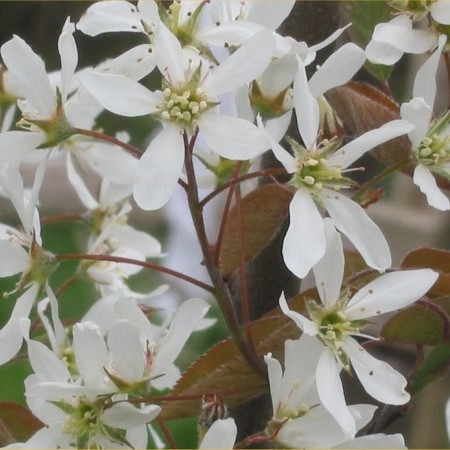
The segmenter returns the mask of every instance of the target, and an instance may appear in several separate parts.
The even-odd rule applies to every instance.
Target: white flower
[[[366,352],[353,336],[365,336],[361,331],[369,318],[407,306],[422,297],[431,287],[438,278],[438,273],[428,269],[393,272],[383,275],[369,283],[352,296],[348,290],[341,291],[344,266],[344,255],[340,236],[336,231],[331,220],[327,219],[324,224],[327,243],[325,254],[314,268],[314,274],[321,304],[309,300],[307,307],[310,318],[290,310],[283,295],[280,299],[281,310],[292,319],[307,334],[316,337],[323,347],[316,369],[316,379],[318,392],[322,403],[348,433],[354,431],[354,421],[346,405],[339,377],[341,369],[350,370],[351,365],[367,392],[380,402],[397,405],[406,403],[409,399],[409,394],[405,391],[406,381],[403,376],[386,363],[376,359]]]
[[[23,340],[20,322],[24,318],[28,318],[32,307],[37,298],[42,287],[50,290],[47,284],[48,277],[56,265],[55,259],[52,254],[41,247],[40,225],[38,212],[36,206],[39,191],[42,183],[46,162],[45,160],[37,169],[33,186],[29,194],[25,194],[22,178],[17,169],[12,167],[5,171],[0,171],[0,184],[13,204],[20,218],[23,229],[19,231],[9,226],[0,224],[0,277],[7,277],[22,274],[14,292],[25,290],[21,296],[17,299],[10,317],[7,323],[0,331],[0,365],[8,362],[20,349]]]
[[[216,108],[219,95],[232,91],[252,80],[261,73],[268,64],[272,55],[273,41],[270,33],[264,31],[256,35],[243,45],[219,66],[205,72],[202,66],[186,68],[180,44],[173,34],[162,23],[155,32],[155,44],[158,50],[158,66],[165,78],[163,92],[153,93],[134,81],[123,76],[102,74],[93,72],[80,76],[81,82],[97,99],[105,108],[115,113],[127,116],[137,116],[145,114],[157,114],[164,126],[162,130],[153,140],[139,161],[134,187],[134,198],[140,207],[147,210],[159,209],[167,202],[181,174],[184,161],[184,151],[183,132],[192,137],[198,127],[200,135],[207,145],[221,156],[232,159],[245,160],[253,158],[267,149],[266,140],[258,128],[251,123],[239,118],[217,114]],[[268,43],[263,49],[260,48],[261,39]]]
[[[355,423],[355,428],[351,433],[341,428],[336,420],[321,403],[315,385],[315,369],[320,352],[320,343],[305,334],[298,341],[288,340],[285,343],[284,372],[279,362],[270,355],[265,356],[269,378],[273,409],[273,417],[267,426],[266,433],[282,446],[293,448],[323,448],[340,446],[345,447],[353,442],[354,433],[364,426],[371,419],[376,407],[371,405],[351,405],[349,410]],[[382,444],[381,438],[391,438],[383,435],[374,441]],[[396,443],[403,442],[397,438]]]
[[[437,37],[435,33],[429,30],[413,29],[413,20],[407,15],[400,14],[387,23],[381,23],[375,26],[371,40],[365,50],[367,58],[374,63],[388,65],[393,65],[402,57],[404,53],[419,54],[425,53],[436,45]]]
[[[303,62],[298,58],[299,69],[294,84],[294,102],[299,130],[305,146],[290,140],[294,156],[285,150],[273,137],[266,133],[275,156],[292,176],[290,183],[297,190],[290,205],[290,224],[283,243],[283,257],[288,268],[300,278],[304,278],[325,253],[325,239],[323,219],[319,210],[326,209],[339,231],[346,235],[363,257],[368,265],[382,272],[392,264],[387,242],[378,227],[360,206],[337,191],[354,186],[353,182],[344,176],[347,168],[369,150],[382,143],[406,133],[414,128],[408,121],[394,120],[364,134],[338,149],[340,143],[335,140],[318,142],[320,117],[318,104],[315,95],[322,95],[332,81],[325,72],[320,72],[308,82]],[[331,70],[333,63],[322,65]],[[353,53],[355,49],[347,48],[346,52]],[[336,80],[341,77],[332,72]]]
[[[431,172],[450,178],[450,117],[448,113],[437,119],[432,119],[434,102],[436,93],[436,72],[441,54],[446,42],[446,36],[440,36],[438,48],[419,69],[416,76],[413,89],[413,99],[401,105],[401,114],[402,118],[412,123],[415,127],[408,135],[412,145],[412,154],[416,166],[413,177],[414,182],[426,196],[428,203],[439,210],[450,210],[450,201],[439,189]]]
[[[160,407],[156,405],[149,405],[138,407],[126,402],[127,395],[108,395],[114,392],[104,370],[108,363],[108,350],[97,326],[90,322],[76,324],[73,329],[73,360],[69,357],[69,361],[60,358],[43,344],[37,341],[28,340],[29,355],[34,374],[28,377],[25,383],[26,387],[27,403],[34,415],[46,424],[45,428],[39,431],[27,441],[26,446],[39,446],[64,447],[73,446],[84,448],[95,446],[111,447],[119,444],[145,447],[147,443],[147,435],[146,424],[159,414]]]

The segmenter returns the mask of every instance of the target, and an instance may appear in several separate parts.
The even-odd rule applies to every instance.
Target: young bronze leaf
[[[444,340],[449,317],[445,318],[450,312],[450,297],[446,297],[431,301],[427,304],[419,303],[405,309],[396,314],[384,324],[380,334],[383,339],[397,342],[418,345],[436,345]]]
[[[247,261],[257,254],[270,240],[287,215],[290,202],[293,194],[280,186],[273,184],[267,184],[260,187],[253,191],[242,199],[242,228],[244,247],[244,254]],[[229,276],[238,266],[240,241],[240,230],[236,206],[230,210],[225,227],[221,252],[219,260],[221,270],[224,277]]]
[[[171,393],[175,397],[180,395],[180,400],[166,402],[163,407],[162,416],[165,420],[194,416],[200,413],[201,398],[202,394],[217,394],[229,408],[259,396],[268,391],[267,379],[248,364],[241,354],[233,340],[229,338],[213,346],[206,354],[201,357],[184,373]],[[300,335],[300,331],[293,321],[283,315],[279,306],[262,318],[248,325],[258,354],[261,358],[269,352],[276,358],[283,362],[284,354],[284,340],[289,339],[297,339]],[[304,312],[304,299],[317,297],[317,291],[311,289],[291,299],[289,303],[290,308],[299,312]],[[183,396],[195,396],[197,393],[199,398],[183,400]]]
[[[29,410],[14,402],[2,401],[0,404],[0,445],[3,447],[13,442],[6,442],[12,439],[18,442],[23,442],[29,439],[36,431],[44,426],[44,424],[32,414]]]
[[[359,136],[368,131],[378,127],[392,120],[400,118],[399,107],[397,103],[390,97],[374,87],[365,83],[355,82],[351,82],[346,85],[330,90],[327,95],[327,99],[338,115],[343,120],[345,128],[349,130],[355,137]],[[408,160],[410,153],[410,142],[407,136],[403,136],[392,140],[375,148],[371,153],[383,163],[388,166],[400,164]]]
[[[429,268],[439,272],[439,278],[437,281],[427,294],[430,297],[439,297],[447,295],[450,295],[450,251],[430,248],[420,248],[410,252],[406,256],[401,264],[401,268],[406,269]]]

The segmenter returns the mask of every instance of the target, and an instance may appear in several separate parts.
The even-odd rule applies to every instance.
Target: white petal
[[[438,273],[428,269],[422,269],[420,270],[410,270],[394,272],[385,274],[379,277],[362,288],[354,295],[345,308],[346,317],[351,320],[367,318],[402,308],[421,298],[432,286],[438,278]]]
[[[102,107],[116,114],[128,117],[135,117],[155,113],[161,103],[161,98],[134,80],[119,74],[113,74],[101,73],[94,71],[88,71],[78,75],[80,82],[96,99],[100,103]]]
[[[132,32],[144,32],[140,19],[135,7],[127,1],[113,0],[106,2],[98,2],[90,6],[86,12],[81,17],[77,25],[77,29],[90,36],[95,36],[107,32],[127,31]]]
[[[376,25],[372,38],[376,41],[379,42],[387,43],[406,53],[419,54],[425,53],[435,45],[436,41],[436,36],[431,32],[419,29],[411,29],[399,24],[390,22],[391,23],[383,23]]]
[[[114,404],[111,408],[109,408],[103,413],[101,418],[102,422],[111,427],[121,429],[131,429],[147,423],[155,419],[160,412],[161,408],[156,405],[148,405],[140,409],[136,408],[132,404],[125,402],[119,402]]]
[[[319,107],[316,99],[310,92],[304,64],[300,58],[298,58],[298,71],[294,81],[293,90],[293,96],[298,128],[301,136],[305,144],[306,148],[313,148],[319,128],[319,121],[320,117],[319,112]]]
[[[163,24],[160,22],[154,33],[154,43],[157,54],[157,65],[162,75],[171,82],[175,86],[178,84],[182,85],[185,81],[184,62],[183,54],[181,44],[171,31]]]
[[[23,338],[20,321],[24,317],[28,317],[33,304],[36,299],[39,288],[38,284],[34,284],[17,299],[10,317],[7,323],[0,331],[0,365],[4,364],[9,361],[16,355],[22,346]]]
[[[450,202],[446,195],[441,191],[437,185],[436,181],[430,170],[423,165],[419,164],[414,171],[413,180],[415,184],[419,187],[421,192],[425,194],[427,199],[428,204],[433,207],[440,210],[445,211],[450,209]]]
[[[122,380],[132,383],[141,380],[144,373],[145,364],[144,355],[144,349],[140,340],[140,334],[138,328],[125,320],[121,320],[112,325],[108,332],[107,342],[110,353],[113,360],[114,368]]]
[[[253,2],[247,16],[247,20],[260,24],[271,30],[276,30],[288,16],[292,9],[296,1],[297,0],[285,0],[281,1],[275,1]]]
[[[294,54],[290,53],[283,57],[273,60],[262,75],[259,83],[262,93],[269,98],[274,98],[284,90],[290,86],[294,79],[298,68],[297,59]]]
[[[158,209],[165,205],[169,199],[174,189],[181,174],[184,161],[184,146],[182,136],[178,127],[172,126],[167,126],[155,137],[141,158],[137,167],[133,195],[135,200],[139,207],[145,210],[153,210]]]
[[[338,192],[334,192],[323,196],[322,200],[327,210],[334,222],[337,229],[347,236],[359,252],[369,266],[381,271],[385,270],[391,266],[391,257],[389,247],[386,240],[377,225],[372,221],[363,208],[353,201]]]
[[[33,51],[24,40],[15,35],[11,40],[5,43],[1,48],[1,53],[4,63],[8,69],[16,78],[22,89],[28,102],[38,111],[40,119],[50,119],[55,111],[56,107],[56,102],[53,90],[50,84],[42,59],[36,54]]]
[[[268,376],[270,388],[271,397],[272,401],[273,415],[275,415],[277,411],[278,405],[280,404],[282,384],[283,373],[281,365],[278,360],[277,360],[270,355],[272,354],[264,355],[264,359],[267,366]]]
[[[315,384],[315,373],[318,362],[323,350],[323,346],[316,337],[311,337],[304,333],[296,340],[285,340],[285,347],[284,372],[282,385],[281,406],[289,409],[296,410],[300,404],[317,404],[319,401]]]
[[[106,178],[114,183],[118,183],[124,185],[131,184],[137,164],[137,159],[118,146],[114,146],[107,144],[104,145],[98,143],[85,150],[79,155],[84,158],[94,171],[95,171],[104,178]]]
[[[415,127],[408,120],[393,120],[385,124],[378,128],[370,130],[342,147],[329,158],[329,163],[334,164],[339,164],[342,168],[346,168],[358,159],[368,151],[385,142],[409,132]]]
[[[0,134],[0,155],[2,159],[2,163],[7,163],[17,165],[20,163],[25,154],[35,149],[40,145],[45,142],[46,139],[45,134],[32,132],[20,131],[11,131]]]
[[[223,47],[226,43],[231,46],[238,46],[245,42],[258,32],[264,29],[261,25],[243,20],[234,21],[234,20],[209,27],[198,31],[197,36],[199,40],[211,45]]]
[[[155,375],[163,373],[165,367],[171,365],[180,352],[185,343],[198,324],[205,315],[209,309],[207,302],[198,298],[193,298],[182,303],[177,310],[168,329],[159,343],[158,351],[155,357],[154,362]]]
[[[347,441],[334,448],[342,448],[347,449],[351,448],[360,449],[362,448],[367,449],[372,448],[377,449],[386,448],[394,448],[398,449],[402,448],[406,448],[403,436],[399,433],[390,435],[380,434],[375,434],[358,437],[350,441]]]
[[[264,71],[269,64],[272,56],[275,43],[271,33],[267,30],[263,30],[251,38],[217,67],[213,69],[201,87],[210,95],[215,96],[233,91],[255,79]]]
[[[426,104],[433,108],[436,92],[436,74],[442,51],[447,41],[446,35],[439,35],[438,47],[434,52],[418,70],[415,79],[413,89],[413,97],[419,97],[423,98]]]
[[[265,124],[266,129],[268,133],[272,136],[275,141],[278,142],[284,137],[288,129],[289,125],[291,121],[293,109],[289,109],[286,113],[279,117],[272,119],[267,120]]]
[[[79,372],[86,386],[96,388],[101,386],[106,375],[104,370],[108,365],[108,351],[105,342],[97,325],[91,322],[86,322],[82,323],[77,323],[73,328],[73,346],[75,357]]]
[[[320,260],[313,268],[314,275],[318,291],[323,303],[326,307],[332,307],[336,302],[340,294],[344,270],[344,256],[342,242],[340,235],[336,230],[332,221],[328,218],[324,220],[324,225],[326,241],[326,250],[324,255]]]
[[[407,383],[405,378],[388,364],[373,357],[365,350],[352,337],[346,337],[344,344],[344,350],[350,359],[355,372],[367,393],[377,400],[383,403],[395,405],[401,405],[409,402],[410,396],[405,390]]]
[[[298,169],[296,159],[273,138],[268,130],[267,131],[263,124],[261,118],[258,114],[257,121],[259,129],[263,131],[270,145],[275,156],[282,164],[288,173],[293,173]]]
[[[362,66],[366,59],[364,51],[353,43],[349,43],[344,45],[334,52],[314,74],[309,81],[308,85],[313,96],[318,97],[322,95],[330,89],[334,87],[340,86],[348,82]]]
[[[56,356],[50,349],[40,342],[36,341],[30,341],[28,345],[28,354],[33,371],[44,381],[57,381],[68,382],[71,378],[70,374],[65,363]]]
[[[290,213],[290,224],[284,239],[282,251],[284,260],[286,265],[294,274],[300,278],[304,278],[315,264],[324,256],[326,244],[324,230],[323,220],[314,202],[309,193],[302,190],[298,190],[291,201],[289,209]]]
[[[11,243],[10,241],[0,240],[0,277],[6,277],[27,271],[31,264],[31,259],[26,250],[19,245]]]
[[[401,106],[401,117],[409,121],[416,127],[408,133],[409,138],[411,141],[413,148],[417,148],[427,133],[433,112],[431,106],[426,104],[422,98],[414,98],[407,103],[403,103]]]
[[[335,419],[321,404],[311,409],[304,415],[298,418],[287,421],[281,428],[276,437],[277,441],[291,448],[332,448],[348,439],[343,430]],[[350,410],[353,414],[353,408],[349,407]]]
[[[299,328],[305,333],[311,336],[315,336],[318,332],[318,325],[298,312],[290,310],[287,304],[286,299],[283,292],[279,300],[279,304],[281,309],[284,314],[294,321]]]
[[[82,203],[87,209],[92,210],[96,209],[99,205],[92,195],[81,177],[77,171],[74,162],[72,161],[73,155],[68,151],[66,157],[66,162],[67,176],[70,183],[75,190],[79,198]]]
[[[450,3],[446,0],[439,0],[431,5],[430,8],[431,15],[433,19],[442,24],[446,25],[450,25]]]
[[[152,72],[156,65],[156,53],[152,45],[148,44],[141,44],[131,49],[117,57],[98,66],[96,70],[116,74],[120,74],[137,81],[143,78],[147,75]]]
[[[371,40],[366,47],[365,51],[367,59],[373,63],[386,65],[388,66],[393,65],[400,60],[403,55],[403,52],[388,43]]]
[[[229,419],[216,420],[211,426],[203,438],[199,446],[199,449],[233,449],[236,440],[237,432],[237,428],[233,418],[227,418]]]
[[[201,135],[209,147],[214,151],[223,157],[236,160],[248,160],[260,155],[270,147],[263,132],[253,124],[241,118],[221,115],[216,115],[212,113],[206,113],[199,118],[198,124]]]
[[[316,372],[316,378],[318,394],[323,405],[333,416],[342,428],[345,434],[349,438],[353,438],[356,432],[356,427],[355,420],[346,404],[342,385],[339,374],[340,368],[331,350],[325,348],[319,360]]]
[[[75,31],[75,25],[69,21],[71,19],[67,19],[58,41],[58,48],[61,59],[61,96],[63,105],[66,103],[69,92],[78,61],[78,54],[76,44],[72,33]]]

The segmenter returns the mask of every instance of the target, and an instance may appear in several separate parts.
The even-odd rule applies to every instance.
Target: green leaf
[[[45,425],[38,419],[27,409],[20,405],[13,402],[3,401],[0,404],[0,446],[3,447],[11,443],[11,438],[15,439],[18,442],[24,442],[30,438],[35,432]]]
[[[432,349],[432,350],[421,364],[417,367],[412,376],[409,383],[409,390],[412,394],[416,394],[427,385],[439,378],[448,367],[450,363],[450,342],[442,342]]]
[[[275,184],[268,184],[259,187],[243,198],[241,207],[242,213],[242,232],[244,245],[243,249],[246,261],[250,259],[266,246],[284,220],[288,213],[289,205],[293,195],[291,192]],[[229,276],[238,267],[239,253],[241,245],[240,231],[237,208],[233,207],[229,212],[225,228],[219,262],[223,277]]]
[[[349,30],[352,40],[364,49],[371,39],[374,28],[378,23],[390,21],[391,17],[391,10],[385,2],[377,0],[373,1],[355,1],[354,0],[344,2],[344,8],[352,25]],[[375,78],[381,81],[387,80],[392,72],[394,66],[388,66],[371,63],[367,61],[365,67]]]
[[[184,373],[171,393],[173,397],[180,396],[180,400],[166,402],[161,413],[164,420],[195,416],[200,414],[201,396],[205,394],[217,394],[229,408],[259,396],[267,391],[268,387],[266,379],[251,366],[245,360],[233,340],[229,338],[213,346],[206,354],[201,357]],[[255,345],[257,354],[262,358],[269,352],[281,362],[284,358],[284,343],[286,339],[297,339],[301,332],[292,320],[282,314],[278,306],[262,318],[248,325]],[[304,303],[306,298],[318,298],[316,289],[311,289],[294,297],[289,303],[291,309],[300,312],[304,312]],[[197,394],[199,398],[189,399]],[[183,396],[188,396],[188,399],[182,400]]]
[[[419,345],[437,345],[445,339],[446,321],[444,315],[450,313],[450,297],[430,301],[429,306],[422,303],[418,303],[399,312],[386,322],[381,330],[380,334],[383,339],[396,342]],[[442,311],[442,316],[438,311]]]

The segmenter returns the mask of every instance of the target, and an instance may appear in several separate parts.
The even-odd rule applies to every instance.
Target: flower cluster
[[[365,169],[354,165],[365,155],[397,138],[409,141],[408,158],[396,167],[409,172],[431,206],[441,210],[450,210],[450,201],[437,184],[450,177],[450,113],[433,114],[438,64],[448,42],[443,27],[450,24],[450,4],[445,1],[388,1],[395,15],[390,22],[377,24],[365,50],[351,41],[337,47],[351,24],[331,32],[323,42],[305,42],[277,31],[296,5],[294,0],[175,0],[169,5],[155,0],[113,1],[92,3],[76,23],[67,18],[58,41],[61,66],[57,73],[47,73],[43,60],[16,34],[0,48],[0,195],[12,204],[21,225],[0,224],[0,278],[16,276],[16,287],[4,294],[13,311],[0,332],[0,365],[26,353],[31,370],[23,385],[28,409],[45,425],[22,443],[11,443],[11,447],[52,448],[142,448],[174,444],[164,423],[171,401],[215,398],[208,412],[190,411],[199,417],[199,448],[224,448],[270,442],[282,447],[404,447],[403,436],[363,431],[378,409],[373,404],[348,404],[341,378],[343,372],[356,376],[368,396],[385,405],[407,405],[412,393],[408,379],[388,363],[371,355],[364,342],[380,340],[369,326],[376,317],[402,309],[425,297],[440,275],[430,268],[400,269],[393,267],[389,243],[358,194],[367,191],[352,175]],[[279,249],[288,276],[297,282],[312,274],[315,295],[308,292],[301,307],[295,306],[281,286],[272,305],[281,307],[262,320],[281,319],[280,339],[264,335],[274,349],[261,351],[253,339],[249,300],[249,276],[246,238],[257,241],[255,253],[264,254],[259,238],[263,225],[247,214],[240,189],[255,189],[257,177],[267,177],[289,200],[285,210],[290,222],[273,227],[284,230]],[[267,420],[249,435],[243,435],[226,406],[228,400],[239,408],[240,384],[231,376],[229,392],[223,380],[202,389],[205,373],[196,378],[196,368],[172,390],[181,376],[178,358],[191,335],[209,327],[215,320],[205,318],[210,306],[212,293],[237,350],[233,362],[242,360],[262,379],[273,404]],[[335,112],[327,94],[352,80],[368,61],[391,66],[405,53],[428,53],[416,75],[411,98],[399,106],[399,113],[357,134]],[[173,207],[178,190],[183,190],[198,241],[209,280],[204,282],[189,275],[193,262],[181,273],[161,264],[167,253],[158,237],[132,225],[133,203],[150,216],[156,210]],[[138,34],[143,43],[94,67],[78,68],[77,32],[93,36],[117,32]],[[44,184],[61,161],[68,183],[82,205],[83,211],[45,217],[39,199]],[[162,272],[203,289],[206,298],[189,298],[178,304],[157,300],[171,298],[171,284],[139,288],[129,280],[145,269]],[[49,222],[74,220],[80,229],[79,254],[53,251],[43,231]],[[143,119],[149,128],[143,149],[124,131],[109,136],[99,125],[104,110],[118,116]],[[92,285],[95,299],[76,320],[67,320],[61,312],[62,299],[79,279]],[[225,190],[226,196],[215,246],[206,227],[208,205]],[[346,273],[343,236],[362,258],[363,276],[372,276],[364,286],[359,283],[360,273]],[[67,261],[78,261],[74,273],[59,287],[52,275]],[[204,358],[209,369],[231,370],[215,353]],[[237,232],[237,249],[224,248],[224,234]],[[222,272],[226,252],[232,253],[234,274]],[[32,183],[23,178],[23,167],[35,167]],[[294,321],[298,340],[283,333]],[[317,65],[316,58],[324,48],[330,56]],[[262,274],[277,285],[284,286],[273,274]],[[270,155],[280,167],[263,165]],[[426,30],[415,25],[428,18]],[[248,237],[248,220],[254,229]],[[209,182],[200,183],[206,172]]]

